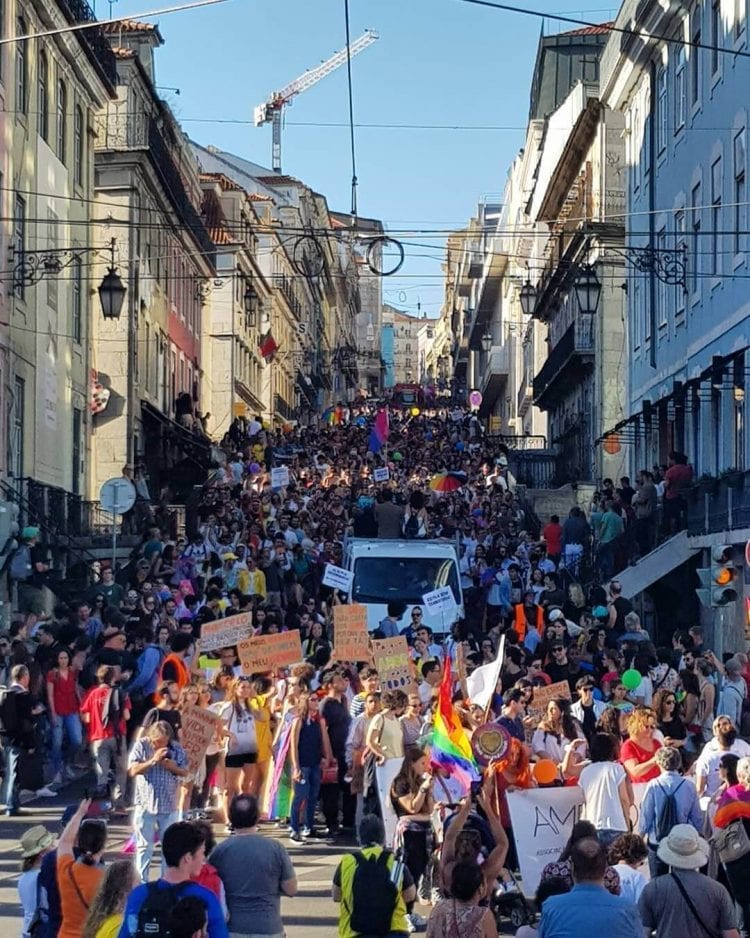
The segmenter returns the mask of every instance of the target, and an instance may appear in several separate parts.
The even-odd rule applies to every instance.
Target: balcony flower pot
[[[743,488],[744,480],[744,473],[739,470],[731,469],[725,471],[722,475],[722,480],[726,483],[727,487],[737,490],[741,490]]]

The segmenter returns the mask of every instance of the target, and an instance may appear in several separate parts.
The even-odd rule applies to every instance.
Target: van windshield
[[[450,559],[435,557],[364,557],[355,560],[352,596],[353,602],[385,604],[392,601],[402,601],[408,604],[423,604],[423,594],[447,585],[451,588],[456,604],[460,605],[460,594],[456,567],[456,563]]]

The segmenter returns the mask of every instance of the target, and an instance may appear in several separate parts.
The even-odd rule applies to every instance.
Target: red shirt
[[[47,674],[47,685],[52,687],[52,697],[56,716],[68,716],[77,713],[79,708],[79,703],[76,691],[77,677],[78,671],[69,668],[66,678],[62,676],[57,670],[53,669]]]
[[[644,749],[632,740],[627,740],[621,747],[619,760],[624,766],[627,760],[635,759],[638,765],[650,760],[658,749],[663,748],[659,740],[653,739],[654,749],[651,751]],[[636,778],[629,774],[631,781],[642,783],[647,782],[657,777],[661,774],[658,766],[654,765],[647,773]]]
[[[81,714],[88,714],[90,718],[88,725],[88,738],[92,742],[115,737],[115,727],[112,722],[107,722],[106,727],[103,723],[103,712],[105,700],[111,692],[111,688],[107,685],[100,685],[89,690],[82,701],[80,709]],[[124,736],[127,730],[125,719],[121,718],[119,728],[120,734]],[[124,695],[122,706],[124,711],[130,709],[130,702],[128,697]]]
[[[693,471],[692,466],[685,464],[675,464],[667,469],[665,476],[665,498],[669,500],[675,498],[683,496],[693,479]]]
[[[559,555],[562,551],[562,537],[563,531],[562,527],[559,523],[549,522],[544,528],[542,533],[546,546],[548,554],[555,555]]]

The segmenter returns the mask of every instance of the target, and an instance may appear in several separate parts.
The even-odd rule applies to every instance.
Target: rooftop
[[[102,23],[101,27],[104,32],[109,33],[126,32],[130,33],[141,32],[152,32],[159,28],[154,24],[131,19],[122,19],[115,22]]]
[[[586,26],[558,34],[557,35],[567,36],[600,35],[609,34],[615,24],[614,20],[599,24]]]

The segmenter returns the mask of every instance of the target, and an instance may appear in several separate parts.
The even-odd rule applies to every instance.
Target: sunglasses
[[[562,653],[565,649],[562,647],[558,647],[551,649],[554,654]]]

